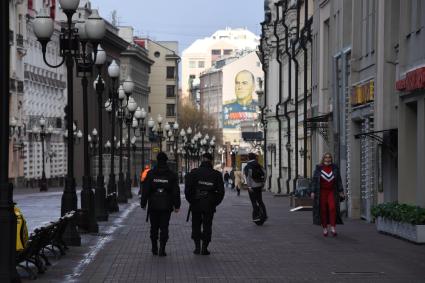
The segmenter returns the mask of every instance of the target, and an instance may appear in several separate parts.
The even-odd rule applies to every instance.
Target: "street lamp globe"
[[[91,143],[92,142],[92,138],[90,134],[88,136],[88,142]]]
[[[171,128],[169,123],[166,123],[165,127],[164,125],[164,129],[167,133],[170,129]]]
[[[179,125],[176,121],[173,126],[174,130],[178,131],[177,130],[179,129]]]
[[[15,117],[12,117],[10,120],[9,125],[12,127],[16,127],[17,123],[17,121]]]
[[[126,95],[124,89],[122,85],[120,85],[118,92],[118,96],[119,100],[123,101],[126,97]]]
[[[108,140],[105,144],[105,148],[107,148],[107,149],[111,147],[111,142]]]
[[[214,140],[211,140],[210,145],[212,146],[216,145],[215,144]]]
[[[120,73],[120,68],[114,59],[109,66],[108,69],[108,74],[110,78],[118,78]]]
[[[172,130],[168,131],[168,137],[172,137],[173,135],[172,131],[170,131]]]
[[[73,131],[75,132],[77,129],[77,127],[75,123],[73,123]]]
[[[107,112],[111,112],[112,110],[112,104],[110,99],[108,99],[105,103],[105,109]]]
[[[68,133],[66,130],[63,135],[66,140],[68,137]]]
[[[50,41],[50,39],[53,34],[54,30],[54,23],[52,19],[49,14],[49,10],[46,8],[42,8],[34,21],[34,32],[36,36],[39,41]]]
[[[187,130],[187,134],[190,135],[192,134],[192,130],[190,126]]]
[[[82,130],[78,130],[77,134],[77,138],[81,139],[83,136],[83,135],[81,131]]]
[[[133,97],[131,95],[128,99],[128,103],[127,108],[131,113],[134,113],[135,112],[137,108],[137,104]]]
[[[152,117],[151,116],[148,122],[148,127],[152,129],[153,129],[155,123]]]
[[[159,114],[158,113],[157,121],[160,125],[161,124],[163,120],[162,116]]]
[[[67,11],[74,11],[78,8],[80,0],[59,0],[59,3],[62,9],[62,10]]]
[[[134,117],[133,116],[132,127],[134,129],[136,129],[138,126],[138,122],[136,118]]]
[[[135,85],[133,81],[129,75],[123,83],[123,87],[124,91],[128,96],[133,93]]]
[[[85,28],[88,38],[93,41],[96,42],[100,41],[104,36],[106,31],[105,24],[104,20],[101,18],[99,14],[97,9],[92,9],[92,13],[91,14],[88,18],[86,22]]]
[[[98,132],[96,128],[94,128],[92,132],[92,134],[95,138],[98,134]]]
[[[181,137],[185,137],[186,135],[186,133],[184,129],[181,129],[180,134]]]
[[[134,145],[136,144],[137,139],[134,135],[133,138],[131,140],[131,144]]]
[[[43,116],[39,119],[39,123],[41,127],[44,127],[46,123],[46,121],[44,117]]]
[[[77,22],[76,21],[75,27],[78,31],[78,35],[80,40],[84,42],[85,42],[89,39],[86,30],[86,24],[85,20],[81,20]]]
[[[106,60],[106,53],[104,49],[103,49],[101,45],[99,45],[96,56],[96,59],[95,63],[97,66],[101,66],[105,64]],[[95,56],[94,52],[92,55],[93,61],[95,57]]]
[[[51,134],[53,133],[54,129],[52,125],[49,125],[48,129],[47,130],[48,133]]]

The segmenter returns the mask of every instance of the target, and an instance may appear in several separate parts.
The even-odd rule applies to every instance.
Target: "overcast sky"
[[[179,42],[179,49],[180,53],[197,39],[209,36],[215,31],[227,27],[245,27],[259,36],[261,31],[260,24],[264,17],[263,6],[264,0],[155,0],[151,1],[143,0],[92,0],[92,8],[99,8],[101,16],[111,21],[112,11],[116,10],[118,18],[119,24],[125,26],[129,25],[134,27],[136,35],[143,36],[148,36],[155,40],[175,40]]]

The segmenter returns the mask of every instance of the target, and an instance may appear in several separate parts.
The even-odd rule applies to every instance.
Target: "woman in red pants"
[[[329,228],[334,238],[337,234],[336,229],[336,224],[343,224],[340,214],[340,206],[339,208],[340,198],[344,198],[343,188],[339,168],[333,163],[333,159],[331,153],[324,153],[321,164],[316,166],[313,176],[311,187],[312,191],[311,196],[314,200],[313,215],[313,220],[314,224],[321,225],[323,228],[323,235],[327,237]]]

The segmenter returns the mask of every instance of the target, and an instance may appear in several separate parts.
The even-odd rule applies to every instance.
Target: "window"
[[[232,49],[224,49],[223,51],[223,55],[231,55],[233,51]]]
[[[221,55],[221,50],[217,49],[213,49],[211,52],[212,55]]]
[[[198,68],[204,68],[205,66],[205,61],[198,61]]]
[[[196,68],[196,61],[189,61],[189,68]]]
[[[166,97],[169,98],[174,98],[175,96],[175,85],[167,85],[166,88]]]
[[[154,54],[155,57],[158,58],[160,57],[160,52],[158,51],[157,50]]]
[[[167,104],[166,107],[167,107],[166,110],[166,116],[168,117],[172,117],[176,116],[175,109],[175,104]]]
[[[169,79],[174,79],[175,77],[175,67],[169,66],[167,67],[167,71],[166,78]]]

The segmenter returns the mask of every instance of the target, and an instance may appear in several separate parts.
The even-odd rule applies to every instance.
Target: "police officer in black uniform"
[[[212,164],[213,158],[211,154],[207,153],[202,156],[203,159],[200,167],[192,171],[187,177],[185,187],[185,195],[186,199],[190,204],[190,208],[192,212],[192,238],[195,243],[195,248],[194,253],[198,254],[207,255],[211,253],[207,249],[211,239],[213,217],[217,207],[221,202],[223,200],[225,191],[222,175],[219,171],[214,170]],[[201,247],[201,239],[202,241],[202,250]],[[203,227],[202,232],[201,231],[201,226]]]
[[[168,229],[170,217],[173,210],[177,213],[179,211],[181,203],[177,174],[169,169],[167,162],[168,158],[166,154],[160,151],[157,156],[157,167],[149,171],[143,186],[141,201],[141,206],[144,210],[148,202],[148,212],[151,225],[150,236],[152,243],[152,251],[153,255],[158,255],[158,233],[160,229],[160,239],[159,256],[166,256],[165,248],[169,235]]]

